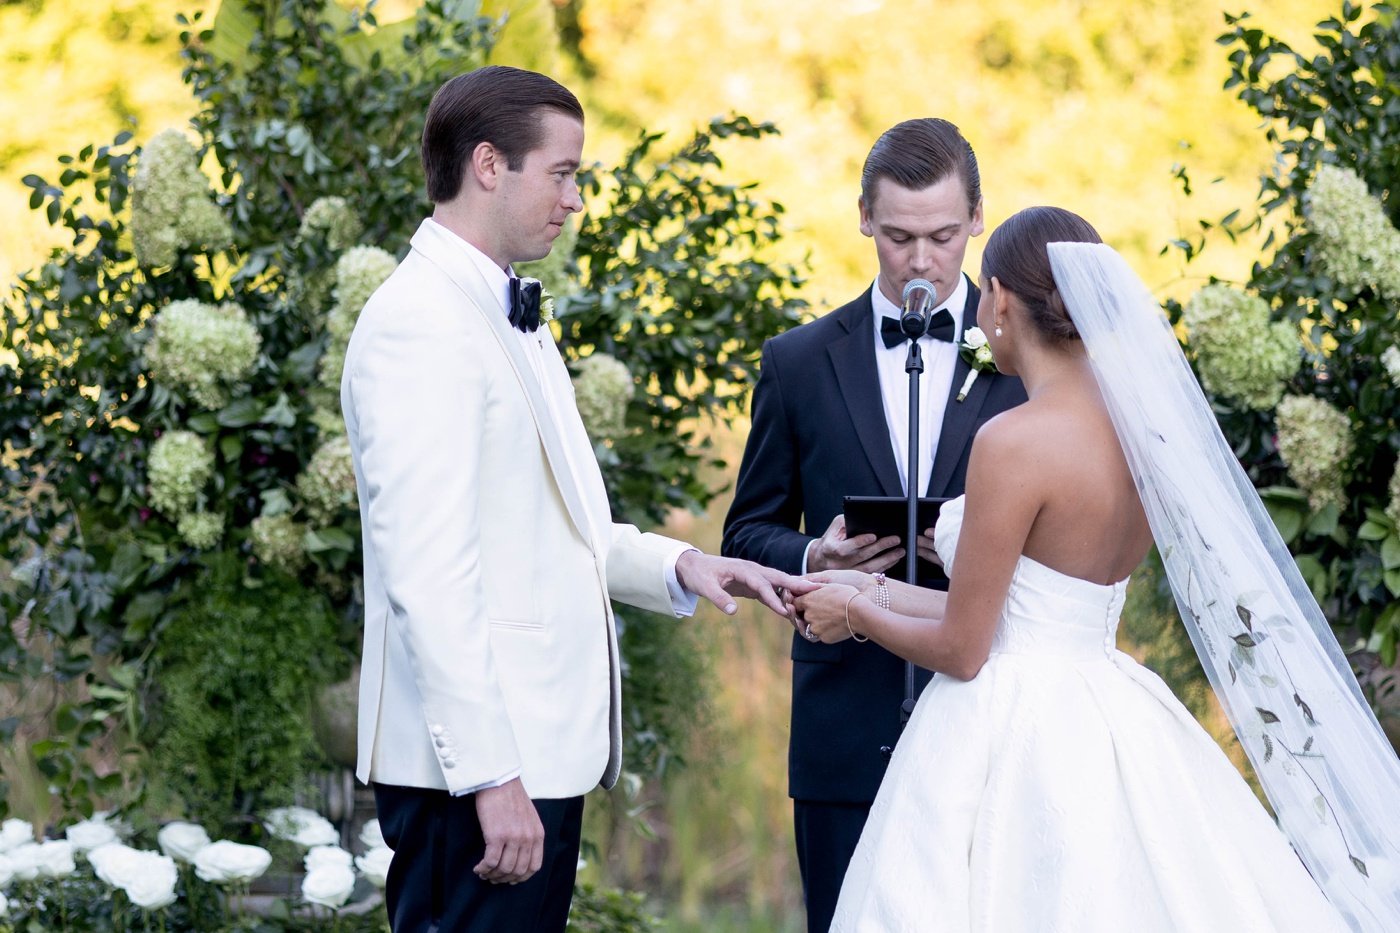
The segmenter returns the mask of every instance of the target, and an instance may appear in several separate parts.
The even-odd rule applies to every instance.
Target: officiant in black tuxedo
[[[927,496],[952,497],[962,494],[973,436],[982,422],[1026,399],[1020,380],[990,371],[978,374],[962,401],[956,399],[971,369],[957,351],[965,329],[976,325],[979,290],[961,270],[968,241],[984,231],[977,157],[956,127],[943,119],[925,118],[902,122],[881,135],[864,162],[859,203],[860,231],[875,242],[879,272],[870,290],[832,313],[765,342],[752,405],[752,424],[724,534],[722,552],[795,574],[843,567],[879,572],[903,564],[904,550],[898,537],[846,536],[842,498],[853,495],[905,496],[908,453],[908,347],[897,328],[903,289],[914,278],[934,283],[938,304],[927,336],[921,338],[925,371],[921,380],[918,487]],[[793,635],[793,701],[789,755],[789,792],[794,801],[794,827],[810,931],[827,931],[845,872],[898,737],[905,686],[905,663],[871,642],[813,643]]]

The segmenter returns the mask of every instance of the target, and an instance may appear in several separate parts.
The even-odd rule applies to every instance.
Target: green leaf
[[[296,423],[296,414],[286,394],[281,392],[276,401],[264,411],[261,417],[261,423],[270,424],[291,429]]]
[[[1389,570],[1384,573],[1384,582],[1387,589],[1393,596],[1400,597],[1400,569],[1395,570]]]
[[[307,551],[317,553],[334,550],[350,551],[354,550],[354,539],[344,530],[337,528],[326,528],[306,531],[304,542]]]
[[[1391,529],[1375,521],[1367,520],[1362,524],[1357,533],[1359,539],[1366,541],[1377,541],[1385,539],[1391,533]]]
[[[1312,515],[1309,519],[1307,525],[1307,533],[1312,536],[1319,537],[1331,536],[1337,530],[1340,514],[1340,507],[1334,503],[1326,506]]]
[[[1400,568],[1400,535],[1393,534],[1384,540],[1381,549],[1382,564],[1385,570],[1390,571]]]
[[[264,407],[254,397],[245,397],[236,400],[218,412],[216,418],[219,425],[228,428],[238,428],[245,427],[258,422]]]

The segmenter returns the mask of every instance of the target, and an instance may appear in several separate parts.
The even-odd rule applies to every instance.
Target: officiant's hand
[[[852,569],[873,573],[887,570],[903,559],[905,551],[898,536],[879,538],[872,534],[847,537],[844,514],[837,514],[823,535],[812,544],[808,552],[807,567],[809,572],[843,569]]]
[[[787,610],[780,590],[804,593],[816,586],[800,577],[794,577],[749,561],[719,557],[692,550],[681,555],[676,564],[677,579],[685,589],[708,600],[723,612],[730,615],[737,611],[737,605],[732,597],[754,598],[774,612],[786,618]]]
[[[525,791],[519,777],[497,787],[482,789],[475,793],[477,813],[485,844],[484,858],[472,871],[487,882],[515,884],[526,880],[538,871],[542,865],[544,832],[537,810]]]
[[[934,548],[934,529],[930,527],[922,532],[916,540],[916,553],[919,558],[937,566],[943,567],[943,563]]]

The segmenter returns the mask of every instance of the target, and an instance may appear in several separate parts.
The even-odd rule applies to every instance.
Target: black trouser
[[[373,786],[384,841],[394,852],[384,893],[393,933],[483,933],[501,931],[516,933],[561,933],[565,929],[574,886],[580,842],[583,797],[533,801],[544,828],[544,855],[541,870],[526,881],[515,885],[484,882],[472,870],[484,856],[485,844],[477,816],[475,795],[453,797],[446,791],[379,784]]]
[[[795,838],[807,916],[808,933],[827,933],[832,921],[842,883],[870,811],[870,803],[832,803],[793,800]]]

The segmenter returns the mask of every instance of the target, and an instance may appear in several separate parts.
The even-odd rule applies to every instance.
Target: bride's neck
[[[1075,341],[1066,345],[1053,346],[1040,345],[1033,348],[1020,359],[1019,374],[1028,396],[1033,398],[1071,382],[1077,383],[1093,377],[1082,343]]]

